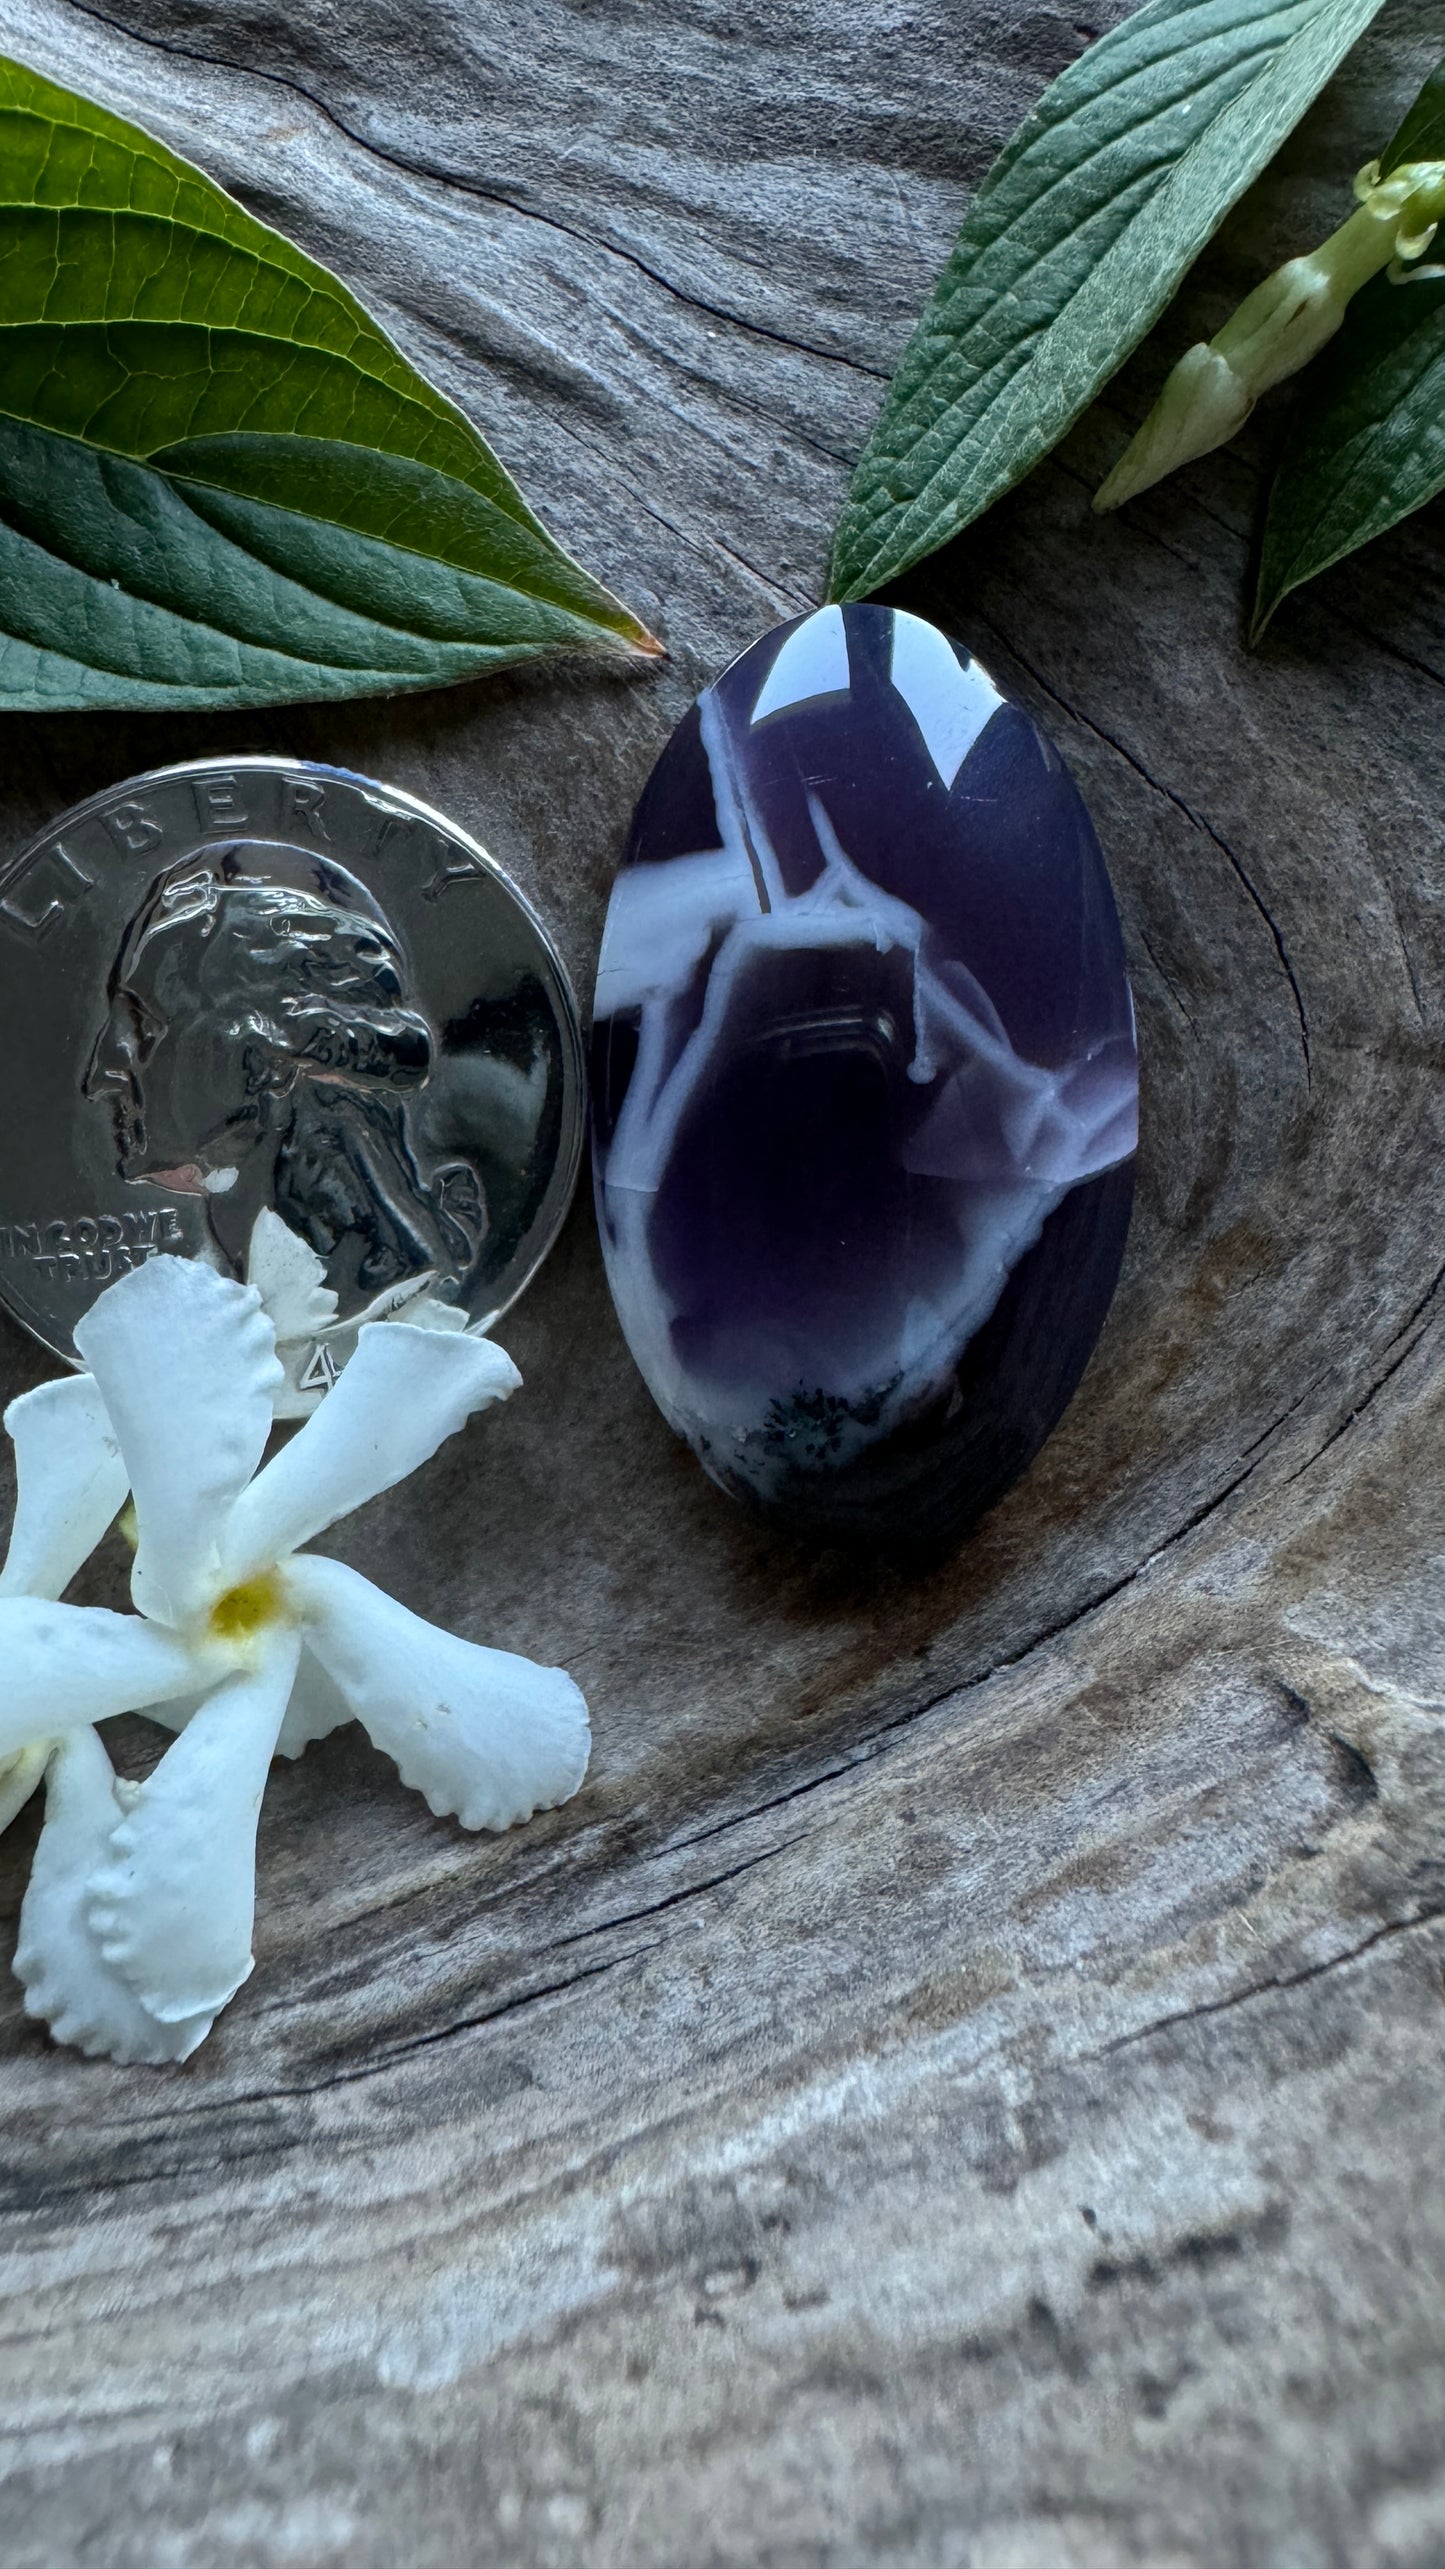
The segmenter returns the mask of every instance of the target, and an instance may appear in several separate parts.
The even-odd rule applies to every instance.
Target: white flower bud
[[[1175,367],[1148,418],[1097,493],[1093,505],[1100,513],[1113,510],[1183,465],[1232,438],[1247,417],[1255,396],[1236,374],[1228,359],[1202,341],[1191,348]]]
[[[1445,208],[1445,162],[1406,164],[1381,181],[1373,163],[1355,181],[1359,208],[1317,251],[1287,261],[1250,294],[1211,342],[1193,346],[1174,369],[1150,415],[1095,496],[1094,509],[1105,513],[1237,434],[1260,395],[1303,368],[1338,331],[1353,294],[1372,277],[1419,256],[1429,245]]]

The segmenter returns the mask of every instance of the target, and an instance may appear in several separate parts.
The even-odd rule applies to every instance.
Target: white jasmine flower
[[[29,2010],[82,2049],[126,2060],[184,2059],[252,1968],[255,1832],[269,1762],[355,1716],[435,1813],[500,1830],[575,1792],[588,1762],[587,1708],[564,1672],[464,1641],[424,1623],[345,1566],[300,1550],[319,1532],[414,1470],[474,1411],[517,1387],[512,1361],[487,1339],[452,1329],[366,1325],[343,1375],[288,1444],[259,1470],[283,1373],[258,1293],[197,1264],[165,1256],[108,1287],[75,1334],[93,1382],[43,1387],[78,1447],[81,1417],[113,1439],[119,1459],[92,1483],[83,1525],[76,1457],[62,1470],[60,1432],[35,1434],[31,1502],[23,1497],[0,1612],[0,1761],[51,1743],[47,1816],[25,1902],[16,1962]],[[117,1483],[132,1490],[138,1535],[130,1616],[57,1604],[51,1599],[114,1511]],[[181,1732],[152,1775],[138,1786],[116,1779],[92,1724],[124,1710],[144,1710]]]

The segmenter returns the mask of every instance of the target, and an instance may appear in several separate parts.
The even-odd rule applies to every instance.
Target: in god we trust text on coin
[[[239,1274],[259,1213],[269,1208],[320,1258],[342,1320],[420,1283],[476,1320],[493,1319],[524,1287],[556,1235],[575,1184],[585,1118],[580,1036],[568,978],[550,938],[519,890],[476,842],[412,797],[344,771],[266,757],[180,766],[130,780],[71,811],[0,870],[0,1079],[22,1109],[0,1158],[0,1297],[57,1353],[73,1356],[73,1326],[112,1278],[162,1251],[191,1253]]]

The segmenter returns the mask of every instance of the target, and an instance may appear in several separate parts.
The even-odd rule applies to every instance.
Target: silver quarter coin
[[[339,1324],[421,1292],[479,1323],[496,1318],[524,1288],[555,1238],[574,1188],[584,1129],[583,1057],[576,1008],[561,960],[529,903],[478,843],[414,798],[340,769],[266,756],[188,764],[133,778],[67,813],[0,870],[0,1090],[13,1104],[0,1152],[0,1297],[56,1353],[73,1357],[73,1327],[108,1281],[155,1253],[187,1252],[244,1275],[260,1215],[273,1214],[320,1260]]]

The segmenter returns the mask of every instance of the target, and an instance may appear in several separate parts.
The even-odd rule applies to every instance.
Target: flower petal
[[[502,1829],[571,1797],[585,1775],[590,1744],[587,1708],[579,1690],[566,1672],[463,1640],[424,1622],[348,1567],[314,1555],[290,1562],[286,1582],[303,1618],[308,1643],[378,1747],[395,1760],[403,1781],[421,1794],[437,1816],[456,1816],[466,1828]]]
[[[229,1668],[212,1660],[209,1664],[207,1682],[196,1690],[153,1704],[147,1708],[148,1719],[176,1734],[184,1729],[210,1695],[219,1679],[230,1672]],[[198,1660],[196,1674],[207,1663]]]
[[[241,1583],[414,1471],[480,1406],[508,1395],[521,1381],[513,1361],[490,1340],[391,1321],[362,1328],[354,1355],[311,1417],[238,1498],[227,1531],[224,1555],[226,1584]]]
[[[0,1757],[115,1714],[145,1708],[196,1687],[201,1672],[196,1655],[173,1635],[132,1616],[27,1597],[0,1599]]]
[[[56,1747],[47,1774],[47,1808],[22,1909],[14,1968],[25,1990],[26,2012],[48,2024],[54,2037],[92,2056],[104,2054],[119,2062],[157,2064],[184,2059],[204,2038],[213,2018],[208,2011],[164,2025],[149,2015],[128,1985],[105,1961],[85,1915],[88,1880],[120,1817],[113,1770],[97,1733],[86,1727]]]
[[[303,1646],[293,1689],[276,1745],[276,1754],[292,1759],[299,1757],[308,1745],[355,1719],[352,1709],[314,1655]]]
[[[0,1579],[0,1594],[57,1598],[103,1536],[125,1501],[129,1480],[98,1384],[87,1374],[75,1374],[44,1383],[10,1403],[3,1416],[16,1452],[17,1500],[9,1547]]]
[[[256,1470],[271,1426],[273,1394],[282,1381],[271,1328],[256,1293],[194,1261],[168,1255],[153,1259],[106,1289],[75,1329],[76,1344],[100,1385],[126,1463],[140,1532],[131,1592],[139,1610],[170,1624],[182,1623],[215,1596],[219,1543],[234,1501]]]
[[[325,1284],[326,1269],[319,1255],[268,1205],[259,1212],[251,1232],[246,1261],[246,1284],[256,1287],[279,1344],[313,1340],[336,1321],[339,1305],[337,1294]]]
[[[457,1304],[445,1302],[428,1291],[422,1290],[403,1301],[396,1300],[389,1311],[375,1313],[376,1317],[394,1321],[403,1320],[410,1326],[455,1334],[468,1332],[469,1324],[466,1310]],[[479,1328],[473,1334],[483,1337],[484,1331]]]
[[[254,1666],[229,1679],[204,1703],[143,1785],[110,1836],[108,1856],[91,1878],[87,1916],[104,1958],[116,1967],[150,2014],[169,2024],[222,2008],[251,1971],[256,1829],[267,1773],[296,1670],[300,1641],[294,1628],[279,1628],[269,1637]]]
[[[256,1217],[248,1246],[245,1281],[260,1293],[263,1308],[276,1333],[276,1352],[284,1380],[273,1395],[273,1416],[291,1421],[309,1415],[323,1395],[328,1377],[318,1370],[316,1359],[337,1325],[338,1295],[325,1284],[325,1266],[314,1250],[268,1205]]]

